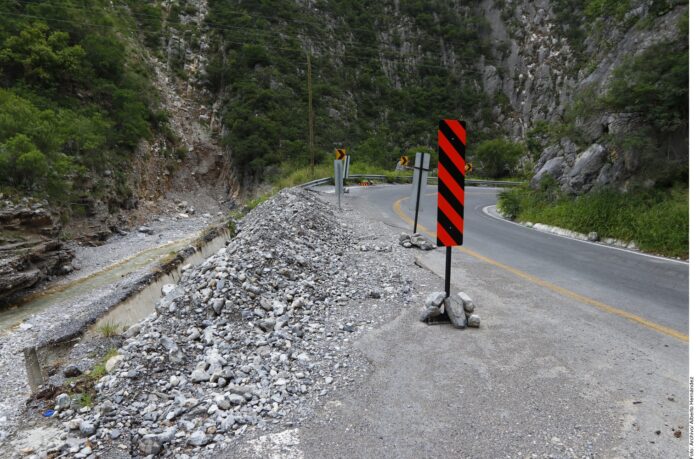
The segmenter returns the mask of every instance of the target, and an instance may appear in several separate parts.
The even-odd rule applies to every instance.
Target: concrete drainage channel
[[[220,224],[207,229],[197,238],[160,263],[157,268],[143,273],[130,287],[109,297],[106,302],[95,305],[89,316],[81,320],[77,320],[61,330],[60,333],[40,338],[34,346],[23,348],[28,382],[33,394],[38,391],[48,378],[48,369],[66,357],[74,346],[84,339],[97,335],[103,327],[127,327],[140,321],[152,313],[156,303],[161,296],[162,285],[177,283],[185,270],[202,262],[222,248],[226,246],[232,236],[226,224]]]

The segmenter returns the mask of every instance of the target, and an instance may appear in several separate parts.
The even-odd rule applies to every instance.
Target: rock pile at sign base
[[[405,233],[401,233],[399,237],[399,242],[403,247],[408,248],[416,247],[422,250],[432,250],[436,248],[434,244],[419,233],[415,233],[411,235]]]
[[[444,303],[444,309],[455,328],[463,329],[468,326],[476,328],[480,327],[481,320],[479,316],[473,313],[475,309],[474,301],[464,292],[460,292],[453,296],[446,298],[446,292],[434,292],[429,295],[423,308],[420,313],[420,320],[425,322],[438,317],[441,313],[441,307]]]

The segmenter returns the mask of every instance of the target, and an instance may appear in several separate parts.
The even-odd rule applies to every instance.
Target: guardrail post
[[[35,347],[29,347],[24,349],[25,367],[26,367],[27,381],[30,387],[32,394],[37,392],[40,386],[44,384],[44,380],[39,360],[37,351]]]

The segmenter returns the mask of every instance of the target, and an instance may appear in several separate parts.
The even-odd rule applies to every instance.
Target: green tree
[[[477,171],[478,174],[492,178],[500,178],[510,176],[514,173],[519,160],[525,152],[524,146],[520,143],[513,142],[500,138],[491,140],[484,141],[477,145],[474,151],[474,165],[480,167]]]
[[[677,41],[659,43],[649,47],[642,54],[628,59],[615,70],[606,99],[607,105],[614,110],[638,114],[660,132],[665,133],[676,131],[688,123],[689,62],[688,37],[686,32],[683,32]]]
[[[68,33],[57,31],[51,32],[48,25],[42,22],[36,22],[31,24],[27,24],[18,35],[7,38],[0,52],[0,60],[5,76],[12,79],[23,79],[32,84],[55,85],[74,82],[75,76],[80,74],[84,65],[85,50],[79,45],[70,45]]]

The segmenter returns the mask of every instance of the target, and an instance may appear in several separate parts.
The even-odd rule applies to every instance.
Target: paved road
[[[496,189],[467,189],[465,247],[453,252],[452,290],[465,290],[475,301],[483,322],[480,329],[457,330],[449,326],[427,326],[417,320],[418,310],[429,292],[442,289],[444,250],[426,252],[396,248],[425,267],[413,278],[416,295],[395,320],[363,335],[354,347],[369,360],[371,371],[347,387],[330,394],[308,422],[249,442],[242,457],[343,458],[486,458],[581,457],[682,458],[688,454],[688,363],[686,281],[688,266],[568,240],[499,221],[480,212],[495,201]],[[393,186],[353,189],[343,202],[349,215],[384,222],[384,235],[393,240],[408,226],[395,203],[408,194],[408,187]],[[421,222],[434,229],[434,196],[426,196],[427,209]],[[653,285],[641,285],[655,278]]]
[[[499,189],[470,187],[466,193],[464,247],[479,254],[590,299],[635,315],[657,325],[664,326],[688,336],[688,264],[655,257],[648,257],[634,252],[615,249],[556,236],[496,219],[482,211],[487,207],[495,204]],[[395,225],[408,226],[394,210],[394,203],[409,195],[410,186],[393,186],[354,192],[362,207],[368,207],[385,221]],[[428,186],[425,195],[424,209],[418,222],[431,231],[435,232],[436,186]],[[400,202],[401,210],[412,219],[408,198]]]

